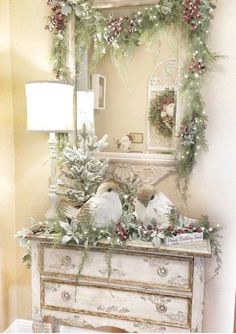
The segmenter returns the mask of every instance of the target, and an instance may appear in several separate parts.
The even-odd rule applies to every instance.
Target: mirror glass
[[[180,117],[181,109],[178,86],[179,73],[181,69],[181,54],[180,45],[182,45],[180,32],[173,29],[168,31],[161,31],[158,39],[149,41],[136,48],[130,58],[125,56],[122,62],[118,64],[113,61],[110,55],[105,55],[99,62],[96,68],[96,73],[91,77],[90,88],[95,91],[95,104],[94,119],[96,136],[101,137],[107,133],[109,145],[105,150],[109,152],[154,153],[170,153],[175,150],[176,140],[176,128]]]

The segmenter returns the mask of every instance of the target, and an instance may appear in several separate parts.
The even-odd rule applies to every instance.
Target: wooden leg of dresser
[[[51,325],[51,332],[54,333],[60,333],[60,324],[58,319],[54,318],[52,318]]]
[[[44,325],[44,321],[42,320],[34,320],[32,324],[32,329],[33,333],[44,333],[45,326]]]

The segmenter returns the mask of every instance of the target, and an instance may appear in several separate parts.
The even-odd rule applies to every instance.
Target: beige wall
[[[163,62],[172,59],[178,60],[177,36],[181,36],[177,32],[175,36],[172,31],[167,34],[162,36],[162,43],[155,41],[143,45],[136,49],[128,65],[123,68],[119,65],[119,71],[113,63],[108,55],[102,58],[97,67],[97,73],[105,76],[107,81],[106,98],[106,106],[105,110],[95,110],[95,122],[96,136],[101,137],[105,132],[108,136],[108,145],[105,151],[120,151],[116,146],[115,141],[130,133],[143,133],[143,144],[132,144],[131,151],[147,152],[147,141],[148,97],[148,85],[152,75],[164,77],[165,72],[163,67],[156,73],[157,66]],[[156,135],[159,146],[169,147],[166,142],[161,136]],[[162,86],[174,85],[175,75],[165,81]]]
[[[207,132],[207,137],[209,144],[209,152],[201,156],[195,169],[191,180],[190,189],[191,198],[189,202],[189,210],[197,214],[204,212],[208,214],[212,223],[218,223],[224,225],[222,244],[222,269],[219,276],[208,284],[205,289],[204,330],[210,332],[232,332],[233,325],[234,300],[236,285],[236,208],[235,202],[236,196],[236,155],[235,151],[236,137],[236,119],[235,115],[236,103],[236,49],[235,45],[236,37],[236,4],[235,0],[218,1],[215,19],[211,31],[210,44],[213,49],[226,56],[218,60],[213,72],[209,73],[203,92],[209,121],[209,126]],[[214,265],[208,260],[207,277],[214,269]]]
[[[44,0],[0,0],[0,11],[2,15],[0,21],[1,40],[0,49],[0,105],[1,109],[0,120],[0,145],[1,153],[0,176],[1,181],[0,208],[1,217],[0,268],[0,330],[7,326],[14,317],[31,319],[31,303],[30,274],[21,263],[20,259],[22,252],[12,237],[15,232],[27,224],[31,215],[36,219],[41,219],[48,205],[47,194],[49,171],[47,136],[26,132],[26,114],[24,90],[24,82],[31,80],[47,79],[50,71],[49,62],[50,36],[44,29],[45,20],[49,12]],[[235,0],[227,0],[227,6],[220,1],[212,29],[211,46],[228,57],[221,59],[215,67],[215,72],[209,74],[204,93],[209,121],[209,127],[207,133],[210,148],[209,153],[201,156],[191,179],[189,208],[184,210],[190,215],[197,216],[203,213],[207,213],[213,223],[220,223],[225,225],[222,242],[223,258],[223,267],[220,275],[206,286],[204,330],[208,332],[232,332],[233,316],[233,306],[236,272],[235,250],[235,230],[236,212],[235,207],[236,169],[235,146],[236,140],[235,95],[236,79],[235,75],[236,61],[235,47],[236,33],[236,7]],[[163,189],[179,207],[184,208],[177,191],[173,187],[175,178],[171,177],[159,186]],[[215,266],[208,260],[207,277]],[[10,5],[10,24],[11,30],[9,33],[9,3]],[[11,31],[11,63],[10,58],[10,33]],[[15,276],[18,284],[15,289]]]
[[[48,8],[45,1],[39,0],[10,0],[11,43],[12,71],[13,104],[14,112],[15,156],[16,194],[16,231],[29,224],[29,218],[42,219],[48,203],[47,191],[50,165],[49,158],[49,153],[47,143],[48,135],[26,132],[26,113],[24,83],[28,81],[48,79],[50,72],[49,56],[50,48],[50,34],[44,28],[48,12]],[[21,262],[22,251],[17,247],[17,258],[17,318],[31,318],[31,302],[30,273]]]
[[[16,298],[16,270],[16,245],[13,237],[15,230],[15,192],[14,159],[14,142],[13,119],[12,96],[11,73],[10,46],[9,1],[1,0],[0,5],[0,19],[0,108],[0,190],[0,217],[1,221],[0,238],[0,331],[4,329],[16,316],[16,306],[15,302]]]

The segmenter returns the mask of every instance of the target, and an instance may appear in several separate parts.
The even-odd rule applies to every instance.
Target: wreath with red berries
[[[175,93],[173,89],[166,88],[163,92],[159,93],[157,93],[153,99],[151,101],[149,115],[149,120],[152,126],[153,125],[157,129],[162,136],[167,137],[172,137],[174,125],[176,123],[174,122],[175,116]],[[171,107],[170,110],[168,110],[168,107]]]

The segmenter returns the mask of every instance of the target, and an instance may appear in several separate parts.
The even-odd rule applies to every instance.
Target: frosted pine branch
[[[95,153],[100,152],[107,146],[107,135],[98,140],[94,133],[89,130],[84,126],[78,133],[78,148],[76,147],[67,146],[64,151],[62,161],[62,167],[58,181],[59,189],[58,194],[66,197],[72,203],[77,206],[83,205],[96,191],[99,184],[104,180],[108,165],[108,160],[101,160],[95,156]]]

